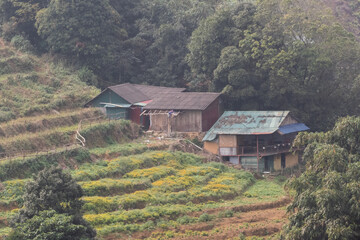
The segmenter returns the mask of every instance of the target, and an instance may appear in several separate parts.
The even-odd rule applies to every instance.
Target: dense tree
[[[186,73],[189,69],[184,59],[188,51],[186,47],[192,32],[197,26],[200,20],[213,13],[217,1],[190,0],[182,1],[169,0],[165,1],[159,0],[143,0],[136,8],[139,18],[134,18],[135,14],[132,15],[131,19],[135,19],[132,30],[132,34],[124,43],[124,47],[125,58],[121,67],[122,71],[117,81],[128,81],[160,85],[175,86],[184,86],[186,83],[184,77]]]
[[[306,122],[313,130],[325,129],[333,124],[339,116],[359,113],[360,89],[360,44],[353,35],[346,31],[338,24],[331,11],[322,5],[323,1],[309,0],[266,0],[260,1],[230,0],[104,0],[76,0],[72,1],[60,0],[0,0],[0,23],[2,27],[2,36],[9,40],[20,33],[23,37],[16,36],[13,42],[27,46],[19,48],[31,49],[26,39],[30,40],[37,50],[45,49],[54,54],[63,57],[79,69],[86,69],[89,74],[95,73],[99,78],[85,81],[89,83],[99,82],[100,87],[129,82],[182,87],[189,86],[192,90],[203,91],[218,91],[223,93],[228,109],[239,110],[290,110],[302,121]],[[356,12],[359,7],[355,0],[347,0]]]
[[[26,185],[26,191],[24,195],[24,205],[12,222],[14,229],[9,238],[14,239],[91,239],[95,237],[96,233],[82,217],[81,208],[83,203],[80,199],[83,194],[81,187],[72,179],[70,174],[63,172],[61,168],[52,167],[52,168],[41,171],[34,179]]]
[[[77,0],[73,1],[59,0],[52,0],[47,8],[43,9],[37,13],[36,20],[36,25],[39,34],[48,44],[51,51],[60,53],[72,58],[76,58],[90,67],[97,73],[110,78],[113,76],[107,76],[107,72],[111,74],[113,69],[118,67],[117,62],[119,51],[119,41],[125,38],[127,34],[125,30],[121,28],[121,17],[110,5],[108,1],[98,0]]]
[[[295,144],[299,146],[305,145],[304,161],[306,161],[307,169],[303,175],[297,179],[293,179],[290,185],[295,191],[295,197],[293,203],[289,206],[289,210],[292,214],[290,217],[290,221],[283,234],[283,238],[290,239],[359,239],[360,235],[360,218],[359,214],[360,210],[360,147],[359,143],[360,121],[360,117],[350,117],[339,120],[333,129],[325,134],[321,133],[313,134],[301,134],[296,140]]]
[[[337,117],[360,112],[357,103],[359,93],[358,84],[360,47],[354,36],[343,29],[324,8],[314,0],[300,1],[266,0],[260,2],[256,5],[246,2],[241,2],[234,5],[226,5],[204,21],[199,26],[192,34],[187,60],[194,76],[193,86],[196,90],[206,85],[207,90],[222,91],[228,99],[228,108],[237,109],[280,110],[290,110],[303,121],[310,125],[313,130],[326,128],[335,122]]]
[[[1,17],[0,22],[2,26],[3,37],[7,40],[9,40],[16,35],[23,35],[31,41],[31,43],[40,46],[42,42],[36,31],[35,25],[35,17],[38,11],[44,8],[46,8],[50,1],[51,0],[0,0],[0,15]]]

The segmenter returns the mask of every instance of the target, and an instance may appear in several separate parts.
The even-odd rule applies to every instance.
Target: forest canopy
[[[88,75],[95,74],[98,79],[86,81],[102,88],[112,85],[128,82],[167,86],[187,87],[189,90],[222,92],[228,110],[290,110],[302,121],[308,124],[312,130],[329,129],[340,116],[359,114],[360,80],[360,48],[358,35],[346,30],[325,3],[330,1],[303,0],[265,0],[261,1],[237,0],[186,0],[182,1],[170,0],[32,0],[0,0],[0,11],[1,37],[8,41],[16,40],[38,54],[50,54],[65,59],[73,66],[84,71]],[[359,7],[351,0],[342,1],[353,10],[354,20],[359,14]]]

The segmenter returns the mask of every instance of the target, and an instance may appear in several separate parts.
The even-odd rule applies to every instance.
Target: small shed
[[[144,125],[148,125],[149,119],[145,117],[140,116],[141,112],[143,111],[143,107],[147,105],[157,94],[162,93],[182,92],[185,91],[185,88],[180,88],[164,87],[154,86],[135,84],[126,83],[122,84],[108,87],[97,96],[87,103],[86,102],[85,107],[98,107],[102,109],[106,113],[109,118],[118,118],[129,119],[136,123]]]
[[[305,124],[299,122],[291,115],[289,111],[226,111],[206,134],[204,138],[204,149],[215,154],[220,155],[223,159],[235,164],[241,164],[244,168],[257,170],[261,172],[266,171],[280,170],[280,169],[297,165],[299,161],[299,153],[293,154],[291,150],[292,143],[298,132],[310,130]]]
[[[223,111],[220,97],[221,93],[197,92],[181,92],[179,93],[165,93],[159,94],[148,104],[144,108],[142,115],[150,116],[150,130],[170,132],[204,132],[210,129],[211,127],[221,115]]]

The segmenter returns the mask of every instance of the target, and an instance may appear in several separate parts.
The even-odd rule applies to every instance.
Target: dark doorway
[[[264,171],[266,172],[270,172],[274,170],[274,156],[266,156],[264,159]]]
[[[286,155],[287,154],[283,153],[281,155],[281,168],[286,168]]]
[[[150,116],[146,115],[141,117],[143,117],[143,126],[145,131],[149,130],[150,124]]]

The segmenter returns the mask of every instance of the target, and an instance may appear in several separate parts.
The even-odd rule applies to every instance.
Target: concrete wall
[[[286,167],[288,168],[293,167],[297,165],[298,165],[299,161],[298,162],[299,158],[299,154],[298,153],[292,154],[294,153],[288,153],[286,156]]]
[[[200,111],[181,111],[181,112],[178,116],[172,117],[169,118],[167,114],[154,115],[150,115],[150,130],[167,132],[168,130],[168,121],[170,121],[171,128],[171,132],[202,132],[202,112]]]
[[[237,145],[237,136],[235,135],[219,135],[219,146],[222,147],[235,147],[236,149]]]
[[[288,168],[296,166],[299,162],[298,163],[299,155],[298,153],[292,154],[294,153],[286,153],[285,156],[286,160],[285,161],[285,168]],[[274,156],[274,168],[277,172],[277,170],[281,170],[281,154],[278,154]]]
[[[206,141],[204,143],[204,149],[209,152],[215,154],[219,154],[219,146],[217,142],[215,141],[212,142]]]

